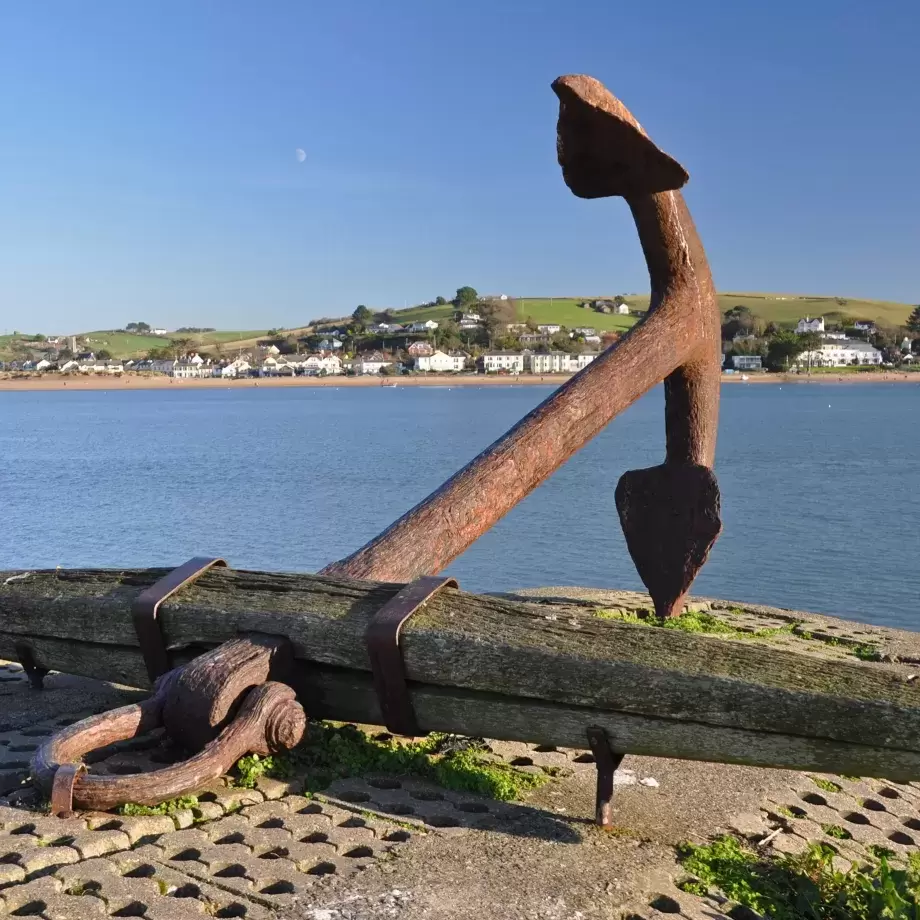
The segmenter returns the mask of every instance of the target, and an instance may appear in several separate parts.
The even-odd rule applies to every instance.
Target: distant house
[[[734,369],[739,371],[748,370],[763,370],[762,355],[734,355],[731,360]]]
[[[164,336],[167,334],[167,330],[163,328],[156,328],[151,330],[151,334],[158,336]]]
[[[575,327],[570,334],[572,337],[577,336],[595,336],[597,333],[595,327]]]
[[[430,372],[445,372],[456,373],[464,370],[466,362],[469,356],[465,353],[460,351],[447,353],[437,350],[432,355],[416,357],[414,364],[415,370]]]
[[[271,355],[280,355],[280,348],[273,344],[267,346],[263,346],[263,351]]]
[[[795,330],[797,334],[802,334],[810,332],[824,333],[825,329],[825,322],[823,317],[813,318],[806,317],[799,320]]]
[[[516,374],[524,371],[524,354],[516,352],[492,352],[483,354],[480,359],[482,370],[487,373],[506,371]]]
[[[551,336],[545,333],[523,333],[518,337],[521,344],[529,347],[534,345],[547,344],[550,342]]]
[[[156,372],[179,379],[188,379],[208,377],[212,376],[212,365],[210,359],[206,360],[196,354],[182,359],[165,359],[152,361],[150,369]]]
[[[824,342],[818,350],[804,352],[798,356],[797,362],[800,366],[810,364],[817,367],[839,367],[859,365],[881,365],[883,358],[882,353],[873,346],[865,342],[853,340],[842,341]]]
[[[410,344],[407,350],[410,356],[414,358],[425,356],[431,356],[434,352],[434,348],[428,341],[417,341]]]
[[[383,335],[392,334],[403,331],[404,328],[401,324],[389,322],[382,322],[368,327],[368,331],[374,333]]]
[[[562,328],[561,325],[555,324],[542,324],[537,326],[538,332],[550,335],[554,335],[560,332]]]
[[[912,351],[912,340],[906,336],[902,341],[900,346],[900,350],[904,353],[910,354]]]
[[[324,351],[337,350],[342,348],[342,342],[338,339],[334,337],[328,337],[330,338],[325,338],[319,342],[318,347],[319,349]]]
[[[596,334],[592,335],[585,335],[584,340],[585,344],[595,346],[599,346],[602,342],[601,337]]]
[[[423,322],[418,322],[411,324],[408,328],[408,332],[419,333],[425,333],[433,331],[439,327],[439,323],[432,320],[428,320]]]
[[[525,353],[525,368],[531,373],[536,374],[559,373],[574,373],[584,368],[597,357],[597,353],[570,354],[562,352],[555,351],[547,353]]]
[[[249,361],[243,358],[238,358],[228,363],[212,369],[212,374],[224,378],[235,378],[239,376],[247,376],[250,369],[250,365]]]
[[[52,362],[46,358],[36,361],[34,369],[37,371],[41,372],[53,367]]]
[[[630,315],[630,309],[629,304],[624,303],[614,305],[614,312],[619,315]]]
[[[826,331],[822,334],[822,338],[829,341],[846,341],[848,337],[845,332],[837,331]]]
[[[522,333],[526,333],[528,329],[528,325],[525,323],[508,323],[503,326],[507,332],[511,334]]]
[[[341,359],[336,355],[331,353],[326,355],[322,354],[313,354],[307,357],[303,364],[303,369],[306,374],[313,376],[338,375],[343,374],[343,365]]]
[[[854,324],[854,328],[857,330],[868,333],[874,333],[878,330],[875,322],[870,320],[857,320]]]
[[[357,356],[352,362],[352,368],[355,374],[361,375],[372,374],[379,374],[384,367],[392,366],[393,361],[379,352],[374,352]]]
[[[476,325],[480,324],[482,321],[481,315],[477,313],[471,313],[459,312],[455,315],[457,321],[461,326],[465,323]]]

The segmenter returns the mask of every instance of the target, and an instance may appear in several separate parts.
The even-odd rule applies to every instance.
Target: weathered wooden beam
[[[401,642],[414,705],[422,728],[565,746],[583,746],[588,725],[604,726],[619,749],[645,754],[912,779],[920,778],[920,687],[880,664],[832,662],[755,643],[625,624],[568,609],[561,618],[553,609],[444,589],[404,626]],[[357,582],[318,576],[214,570],[164,604],[159,617],[175,664],[242,633],[286,635],[298,660],[295,683],[310,717],[379,721],[363,636],[370,618],[398,589],[399,585]],[[141,686],[147,682],[129,608],[139,592],[164,574],[164,570],[106,571],[41,571],[7,584],[0,573],[0,657],[17,658],[16,645],[26,640],[41,666]]]

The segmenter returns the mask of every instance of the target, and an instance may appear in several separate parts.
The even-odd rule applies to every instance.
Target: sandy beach
[[[338,376],[328,377],[275,377],[232,379],[207,378],[203,379],[175,379],[160,375],[126,374],[114,376],[42,374],[10,376],[0,376],[0,391],[97,390],[184,389],[215,389],[301,387],[417,387],[421,386],[456,387],[562,385],[571,375],[490,375],[474,374],[386,377],[367,376],[355,377]],[[742,385],[832,383],[920,383],[920,372],[877,372],[837,374],[752,374],[743,380],[740,375],[722,375],[723,384]]]

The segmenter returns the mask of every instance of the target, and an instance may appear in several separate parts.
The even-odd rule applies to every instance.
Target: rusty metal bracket
[[[193,557],[141,592],[132,605],[132,618],[149,678],[153,682],[171,669],[168,653],[157,619],[158,609],[162,602],[185,586],[193,582],[211,567],[228,565],[223,559],[215,557]]]
[[[626,754],[614,752],[607,731],[601,727],[593,726],[587,729],[588,742],[596,763],[597,779],[595,822],[597,826],[609,829],[612,825],[612,802],[614,791],[614,774]]]
[[[36,661],[35,656],[35,652],[31,644],[24,642],[17,642],[14,647],[17,657],[25,672],[30,682],[31,687],[36,690],[42,690],[44,686],[43,683],[45,676],[49,673],[48,669],[40,666]]]
[[[458,582],[451,577],[423,576],[405,586],[377,612],[367,627],[365,637],[374,680],[374,684],[384,723],[392,733],[411,736],[419,734],[419,726],[409,697],[404,663],[399,644],[400,631],[403,624],[438,591],[445,587],[459,588]]]
[[[57,817],[69,817],[74,811],[73,804],[74,788],[78,775],[87,771],[86,765],[82,763],[68,763],[59,767],[55,773],[52,785],[50,811],[51,815]]]

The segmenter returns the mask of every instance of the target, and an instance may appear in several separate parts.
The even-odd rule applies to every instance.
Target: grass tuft
[[[679,848],[678,854],[684,869],[696,877],[679,884],[684,890],[699,894],[717,889],[731,900],[774,920],[914,920],[920,916],[920,857],[911,860],[907,870],[891,868],[883,854],[876,865],[857,866],[854,862],[846,872],[834,867],[835,850],[826,844],[811,844],[802,854],[767,857],[752,850],[735,837],[725,836],[701,846],[686,844]]]

